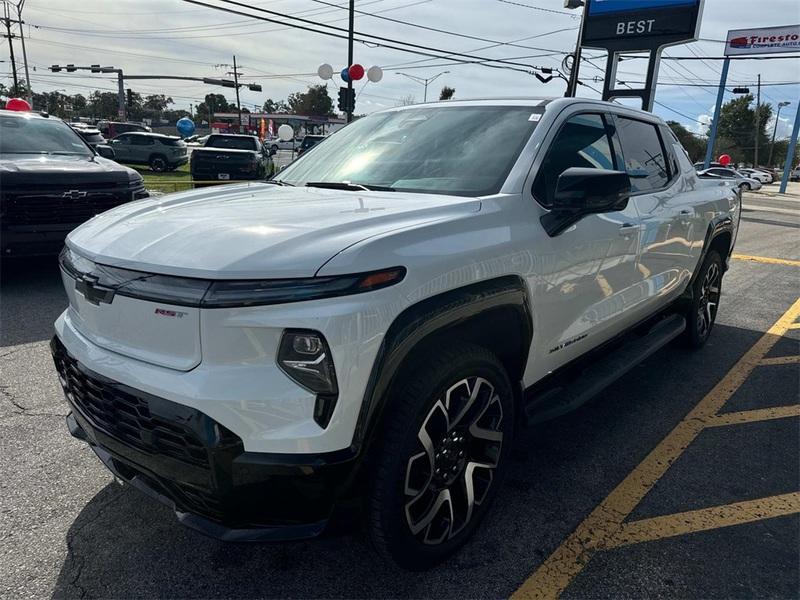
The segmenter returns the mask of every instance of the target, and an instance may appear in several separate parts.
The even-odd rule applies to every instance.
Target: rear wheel
[[[152,171],[157,172],[163,172],[167,170],[168,164],[164,156],[158,155],[153,155],[149,161],[149,165]]]
[[[690,347],[698,348],[703,346],[709,337],[715,321],[720,300],[723,271],[723,263],[719,253],[715,250],[710,250],[693,285],[693,299],[686,313],[687,327],[683,337]]]
[[[369,499],[368,526],[373,543],[379,552],[406,569],[419,570],[430,568],[456,551],[472,534],[487,511],[498,489],[511,449],[514,413],[511,386],[503,366],[492,353],[478,346],[463,344],[446,350],[431,350],[420,357],[409,381],[388,398],[387,424]]]
[[[749,191],[751,190],[751,186],[749,183],[745,182],[741,184],[740,185],[740,189],[742,192]]]

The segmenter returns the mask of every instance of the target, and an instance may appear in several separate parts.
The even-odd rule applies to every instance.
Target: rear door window
[[[548,208],[552,205],[558,178],[567,168],[578,167],[611,170],[616,169],[615,156],[604,117],[599,114],[579,114],[568,119],[563,125],[552,142],[545,158],[540,167],[533,186],[533,194],[539,203]]]
[[[657,127],[653,124],[625,117],[617,116],[616,121],[618,134],[621,141],[626,170],[631,178],[631,187],[633,192],[646,192],[658,190],[666,187],[670,180],[670,172],[660,136]]]

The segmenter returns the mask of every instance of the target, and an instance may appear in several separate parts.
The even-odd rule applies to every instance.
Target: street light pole
[[[238,77],[238,72],[235,54],[233,57],[233,71],[236,94],[239,122],[238,121],[237,131],[241,131],[242,115],[242,111],[241,107],[239,90]]]
[[[349,18],[348,41],[348,55],[347,68],[353,65],[354,56],[354,52],[353,48],[354,44],[354,26],[355,4],[355,0],[349,0]],[[349,91],[353,89],[353,83],[352,78],[348,77],[347,85],[348,93],[348,97],[351,92]],[[348,124],[352,121],[352,111],[348,110],[346,113],[346,120]]]
[[[758,73],[757,96],[757,102],[755,112],[755,133],[754,156],[754,162],[753,167],[758,168],[759,161],[758,160],[760,126],[760,101],[761,79],[761,75]]]
[[[780,114],[782,108],[792,103],[788,101],[779,102],[777,106],[777,111],[769,153],[767,164],[767,168],[772,165],[772,161],[774,146],[779,118]]]
[[[565,0],[564,7],[568,9],[574,9],[583,7],[583,14],[581,18],[573,61],[567,88],[565,92],[565,97],[575,97],[578,83],[578,75],[581,58],[583,29],[586,15],[586,2],[583,0]]]
[[[433,76],[428,78],[424,78],[415,76],[400,72],[396,72],[395,74],[404,76],[424,86],[424,102],[428,101],[427,100],[427,92],[428,84],[432,82],[436,79],[442,75],[450,73],[449,71],[443,71]]]

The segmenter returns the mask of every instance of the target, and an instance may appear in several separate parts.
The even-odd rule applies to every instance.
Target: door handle
[[[629,223],[623,223],[619,229],[619,236],[629,237],[635,233],[638,228],[635,224]]]
[[[687,215],[687,216],[692,214],[692,211],[688,209],[684,209],[680,211],[681,216],[682,215]]]

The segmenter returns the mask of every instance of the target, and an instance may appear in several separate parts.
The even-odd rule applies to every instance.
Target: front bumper
[[[323,531],[336,505],[350,487],[356,461],[350,450],[314,455],[273,454],[246,452],[239,437],[198,410],[136,390],[91,371],[70,355],[58,338],[53,337],[51,350],[67,400],[72,410],[67,422],[71,435],[88,443],[99,458],[117,477],[172,508],[181,523],[214,538],[230,541],[286,540],[314,537]]]

